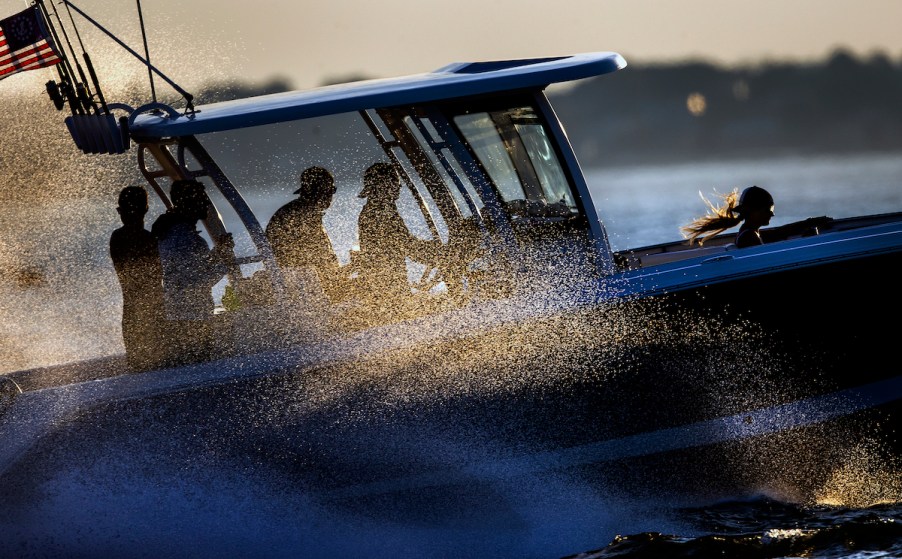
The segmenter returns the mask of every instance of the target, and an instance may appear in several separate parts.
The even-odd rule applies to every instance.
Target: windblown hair
[[[684,237],[688,239],[690,244],[697,241],[699,245],[703,245],[705,241],[742,222],[743,218],[736,210],[738,204],[739,194],[738,188],[731,192],[720,196],[724,202],[717,207],[700,193],[698,193],[709,209],[706,215],[696,219],[681,228]]]

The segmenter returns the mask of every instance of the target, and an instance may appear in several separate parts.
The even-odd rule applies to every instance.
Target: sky
[[[902,56],[902,0],[758,0],[754,2],[725,0],[381,0],[375,3],[358,0],[256,0],[145,0],[141,2],[152,62],[183,88],[218,79],[241,79],[258,82],[277,76],[287,78],[298,89],[348,77],[384,77],[432,71],[451,62],[550,56],[595,51],[615,51],[634,63],[665,62],[694,58],[729,65],[778,60],[810,61],[823,59],[840,46],[864,57],[880,50],[896,61]],[[143,54],[136,0],[72,0],[75,4]],[[139,66],[129,66],[118,47],[74,13],[80,36],[107,80],[143,72]],[[0,12],[11,15],[29,4],[26,0],[0,0]]]

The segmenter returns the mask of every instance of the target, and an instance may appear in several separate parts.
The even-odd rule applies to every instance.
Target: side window
[[[470,145],[497,188],[502,200],[506,203],[526,200],[526,195],[504,143],[488,112],[455,116],[454,121],[460,131]]]
[[[572,211],[577,211],[575,200],[561,166],[546,134],[545,128],[533,118],[522,122],[514,121],[515,128],[524,145],[540,184],[547,203],[552,204],[558,204]]]
[[[344,265],[348,263],[353,252],[357,234],[357,217],[364,203],[357,195],[362,185],[363,172],[371,163],[385,159],[385,152],[356,112],[207,134],[202,137],[203,143],[229,179],[241,193],[264,229],[276,211],[296,198],[300,174],[309,166],[323,166],[333,174],[337,189],[332,204],[324,216],[325,227],[339,262]],[[235,231],[236,252],[249,257],[257,253],[257,247],[241,244],[244,237],[238,232],[243,225],[235,222],[229,210],[224,209],[223,218],[229,231]]]
[[[430,120],[424,117],[416,120],[407,115],[403,121],[428,159],[432,167],[440,178],[459,216],[468,219],[473,217],[474,211],[478,212],[484,207],[484,203],[478,194],[475,188],[449,149],[444,146],[440,136]]]
[[[568,219],[577,216],[579,212],[571,187],[541,119],[531,107],[516,107],[511,109],[461,114],[453,118],[455,124],[492,180],[509,213],[516,219],[528,218],[550,220]]]

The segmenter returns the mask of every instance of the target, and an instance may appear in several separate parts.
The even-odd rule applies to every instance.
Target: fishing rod
[[[82,99],[77,94],[76,89],[73,85],[74,80],[72,68],[64,49],[60,49],[59,55],[61,63],[56,65],[60,80],[58,84],[52,80],[46,84],[46,89],[56,108],[61,111],[67,101],[73,115],[85,114],[89,112]],[[35,4],[38,8],[43,19],[53,39],[57,45],[61,45],[57,32],[51,21],[50,17],[43,0],[35,0]]]
[[[157,101],[153,74],[150,69],[150,57],[147,39],[144,22],[143,13],[140,0],[137,0],[137,7],[145,52],[145,56],[148,62],[148,71],[152,100],[155,104]]]
[[[84,45],[68,4],[65,4],[69,18],[78,41],[81,48],[83,57],[96,92],[97,97],[105,113],[109,114],[110,112],[100,86],[98,78],[88,53]],[[78,66],[80,73],[82,68]],[[84,76],[82,72],[82,80]]]
[[[75,91],[77,96],[81,102],[82,107],[88,112],[98,113],[98,109],[93,100],[93,96],[87,84],[87,78],[82,68],[77,59],[75,50],[70,40],[64,24],[59,15],[56,5],[51,2],[53,10],[53,14],[59,24],[60,30],[73,59],[75,59],[75,65],[81,80],[74,83]]]
[[[121,40],[78,7],[69,0],[61,0],[65,5],[73,9],[89,22],[105,34],[142,63],[147,66],[149,72],[153,72],[158,76],[165,81],[186,100],[186,112],[194,112],[194,96],[186,91],[158,69],[151,64],[149,60],[144,58]]]

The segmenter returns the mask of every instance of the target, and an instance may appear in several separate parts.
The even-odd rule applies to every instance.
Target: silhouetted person
[[[738,224],[742,223],[735,239],[736,248],[743,248],[785,239],[789,237],[808,233],[817,234],[817,228],[827,224],[833,220],[826,216],[808,219],[774,228],[762,230],[761,228],[767,226],[774,215],[774,200],[769,192],[757,186],[752,186],[745,189],[740,196],[737,189],[723,197],[724,203],[718,207],[703,198],[712,213],[697,219],[682,229],[691,243],[698,240],[699,244]]]
[[[109,242],[110,255],[120,283],[123,304],[122,325],[122,335],[129,367],[134,370],[148,369],[160,364],[161,341],[161,326],[165,317],[163,307],[162,270],[156,238],[143,226],[148,207],[148,198],[146,190],[139,186],[127,186],[119,193],[117,210],[123,225],[112,233]]]
[[[331,204],[336,190],[333,177],[329,171],[321,167],[313,166],[303,171],[300,177],[300,188],[294,192],[298,197],[278,209],[267,224],[266,233],[278,265],[288,277],[293,279],[296,287],[306,295],[323,294],[333,303],[343,299],[347,288],[341,272],[339,263],[323,224],[324,214]]]
[[[431,263],[436,257],[435,242],[418,239],[411,234],[399,213],[396,204],[402,188],[400,176],[391,164],[380,162],[369,167],[364,173],[364,187],[358,196],[367,200],[359,216],[359,253],[354,256],[354,264],[369,304],[375,311],[388,314],[403,313],[412,293],[408,277],[406,256],[423,263]]]
[[[232,238],[228,233],[211,249],[197,227],[197,222],[207,216],[210,203],[202,183],[195,180],[177,180],[173,182],[170,195],[173,207],[157,219],[153,225],[152,232],[157,239],[163,274],[164,298],[171,360],[176,363],[202,360],[209,357],[214,345],[213,321],[215,304],[212,295],[212,289],[228,272],[234,259]]]

